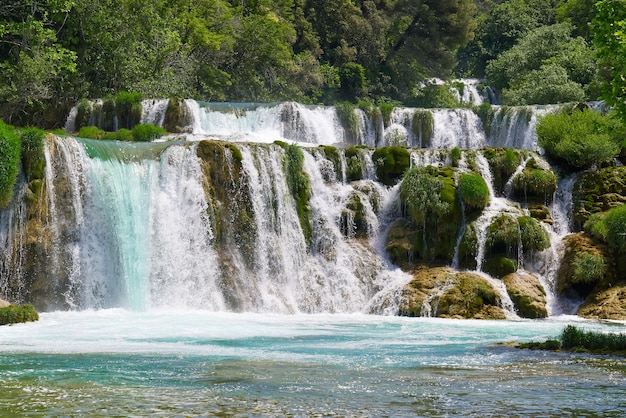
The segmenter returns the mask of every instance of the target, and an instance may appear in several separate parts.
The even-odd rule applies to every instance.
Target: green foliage
[[[308,176],[303,170],[304,155],[302,150],[297,145],[286,145],[285,150],[285,160],[287,183],[289,189],[295,201],[298,215],[303,233],[307,242],[310,242],[312,237],[312,228],[309,217],[309,204],[311,192],[310,189],[310,180]]]
[[[349,181],[361,180],[363,177],[364,163],[358,148],[356,147],[350,147],[343,151],[346,159],[347,167],[347,172],[346,174]]]
[[[426,108],[451,108],[459,106],[459,103],[455,95],[452,93],[451,86],[447,83],[440,84],[432,80],[426,80],[418,89],[415,98],[410,103],[411,105]]]
[[[607,263],[604,256],[600,252],[586,251],[583,250],[576,253],[572,261],[572,274],[570,278],[571,283],[594,283],[603,279],[607,273]]]
[[[415,222],[419,224],[424,223],[432,215],[438,215],[445,214],[449,209],[450,205],[441,198],[441,193],[444,188],[444,182],[436,176],[430,168],[421,166],[412,168],[405,174],[400,185],[400,197],[407,208],[411,218]]]
[[[376,173],[379,181],[387,185],[393,185],[405,172],[410,166],[410,154],[407,149],[397,146],[388,146],[376,149],[373,154],[372,158],[376,167]]]
[[[520,240],[520,231],[518,222],[514,217],[507,215],[499,215],[488,227],[486,244],[492,254],[513,254]]]
[[[339,75],[342,95],[345,99],[353,101],[361,97],[363,97],[366,92],[366,79],[365,70],[363,66],[357,63],[349,62],[340,67],[339,71]]]
[[[510,177],[516,170],[520,163],[520,158],[519,151],[511,148],[503,148],[499,149],[489,148],[483,152],[489,163],[494,180],[494,186],[496,190],[501,192]]]
[[[582,38],[571,38],[572,26],[565,23],[546,26],[541,26],[527,33],[518,43],[489,63],[486,72],[490,85],[503,89],[501,100],[502,104],[515,105],[557,103],[583,100],[585,96],[584,87],[591,83],[597,71],[593,51]]]
[[[100,139],[103,137],[104,133],[103,131],[99,130],[99,128],[95,126],[82,126],[78,132],[78,136],[82,138],[96,139]]]
[[[617,334],[611,333],[605,333],[589,331],[585,331],[572,325],[567,325],[563,331],[560,338],[563,349],[580,351],[585,350],[607,352],[619,352],[626,351],[626,334],[621,333]]]
[[[160,127],[150,124],[137,124],[132,129],[132,136],[135,141],[144,142],[148,142],[153,140],[159,138],[167,133],[164,128]]]
[[[598,12],[591,27],[595,46],[602,65],[609,74],[610,80],[605,86],[604,97],[609,105],[614,106],[622,121],[626,122],[626,79],[623,75],[626,64],[626,3],[622,1],[606,0],[600,0],[596,5]]]
[[[459,162],[460,162],[462,155],[462,151],[457,145],[450,150],[450,155],[452,162],[453,167],[457,167]]]
[[[30,127],[21,131],[20,135],[21,147],[21,156],[22,166],[28,182],[37,179],[43,179],[43,172],[45,164],[44,148],[45,142],[45,132],[39,128]]]
[[[537,220],[529,216],[524,216],[517,219],[520,227],[521,242],[525,251],[542,251],[550,247],[550,237],[548,233]]]
[[[379,104],[379,107],[382,114],[383,122],[385,126],[389,126],[390,124],[391,119],[391,115],[395,106],[395,105],[391,103],[384,102]]]
[[[609,245],[620,254],[626,254],[626,205],[622,205],[609,210],[604,218],[604,222],[606,229],[606,240]]]
[[[83,127],[88,126],[93,108],[91,102],[86,99],[81,99],[77,106],[77,113],[75,121],[75,129],[79,130]]]
[[[13,188],[15,184],[19,170],[20,154],[21,147],[20,138],[13,127],[6,124],[0,120],[0,208],[7,206],[12,198]]]
[[[32,305],[27,304],[21,306],[15,305],[11,305],[0,309],[0,325],[4,325],[27,322],[36,321],[39,319],[39,315]]]
[[[593,237],[604,242],[608,241],[607,240],[608,229],[606,224],[604,221],[605,213],[601,212],[592,214],[584,223],[584,230],[590,234]]]
[[[538,143],[551,156],[563,161],[576,168],[586,168],[598,163],[609,161],[620,152],[619,139],[621,129],[610,116],[603,115],[598,112],[586,109],[581,110],[575,109],[570,113],[562,112],[547,115],[540,120],[537,126]]]
[[[484,129],[487,134],[489,134],[494,116],[494,112],[493,108],[490,103],[483,103],[478,107],[477,112],[481,120]]]
[[[483,209],[487,204],[490,198],[488,186],[483,178],[479,175],[475,173],[463,173],[459,179],[458,186],[461,197],[466,206],[472,209]]]

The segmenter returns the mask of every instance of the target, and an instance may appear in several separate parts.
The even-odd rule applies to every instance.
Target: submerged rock
[[[466,272],[459,272],[447,267],[420,268],[413,273],[414,278],[405,287],[402,294],[399,312],[400,316],[431,316],[445,318],[485,319],[505,319],[506,317],[500,305],[500,298],[495,289],[483,277],[478,274]]]

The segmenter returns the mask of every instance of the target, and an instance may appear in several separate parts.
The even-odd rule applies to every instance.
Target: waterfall
[[[165,99],[156,100],[153,99],[149,100],[142,100],[142,113],[140,123],[145,124],[151,124],[157,126],[162,126],[164,122],[166,112],[169,104],[169,100]],[[69,131],[65,130],[68,132],[72,132],[74,131]]]
[[[433,111],[434,125],[434,129],[431,141],[431,148],[440,149],[449,149],[454,147],[458,147],[464,149],[475,149],[484,147],[486,144],[486,140],[481,121],[474,111],[470,109],[438,109]]]
[[[538,119],[547,114],[554,112],[559,109],[559,105],[546,105],[542,106],[522,106],[516,107],[494,106],[494,114],[487,142],[490,147],[505,147],[523,149],[527,149],[537,151],[540,149],[537,143],[537,138],[535,130]]]
[[[10,300],[18,303],[22,303],[22,293],[24,286],[24,280],[22,267],[24,256],[24,249],[27,239],[25,228],[27,211],[25,197],[27,186],[24,178],[21,174],[14,189],[14,197],[7,208],[0,209],[0,293]],[[15,284],[9,287],[9,283]]]

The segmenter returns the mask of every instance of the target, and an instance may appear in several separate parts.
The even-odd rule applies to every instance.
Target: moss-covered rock
[[[527,163],[524,169],[513,178],[513,191],[516,198],[522,201],[532,204],[549,204],[552,200],[557,187],[557,175],[546,165],[539,164],[535,158],[531,158]]]
[[[501,278],[509,274],[516,272],[518,267],[516,260],[499,255],[487,257],[485,261],[482,266],[482,271],[496,278]]]
[[[494,219],[489,226],[487,231],[486,244],[489,254],[505,254],[512,257],[512,256],[517,257],[517,252],[520,240],[520,231],[518,222],[516,218],[512,216],[503,214]]]
[[[460,177],[458,183],[459,192],[468,212],[481,211],[486,206],[489,201],[490,196],[489,193],[489,189],[484,179],[478,173],[463,173]]]
[[[626,166],[619,167],[608,167],[594,171],[584,172],[577,181],[573,191],[573,217],[575,221],[582,225],[587,221],[592,214],[607,211],[612,208],[626,203]]]
[[[455,252],[456,237],[461,226],[463,218],[462,207],[456,190],[454,169],[450,167],[436,167],[429,166],[411,168],[404,177],[400,186],[400,197],[410,221],[410,230],[417,233],[410,235],[420,241],[411,241],[412,247],[421,260],[434,264],[450,264]]]
[[[550,247],[550,237],[548,233],[535,218],[528,216],[522,216],[517,219],[520,229],[521,241],[524,251],[542,251]]]
[[[547,224],[552,225],[554,224],[554,220],[552,218],[550,211],[548,207],[544,205],[533,205],[528,208],[531,217]]]
[[[189,131],[192,121],[192,117],[191,113],[183,99],[173,98],[169,100],[163,123],[163,127],[167,132],[176,133],[183,133]]]
[[[535,276],[526,272],[520,271],[505,276],[502,280],[506,287],[508,293],[516,308],[520,317],[535,319],[548,317],[548,313],[546,305],[546,293],[543,287]]]
[[[505,319],[505,315],[500,306],[500,299],[497,293],[485,279],[477,274],[465,272],[458,272],[446,267],[422,268],[415,271],[413,275],[413,280],[407,284],[402,293],[399,314],[405,316],[433,316],[447,318]]]
[[[386,185],[394,185],[404,174],[410,166],[410,152],[405,148],[397,146],[388,146],[376,149],[373,154],[372,158],[376,167],[376,173],[379,181]]]
[[[367,238],[368,234],[368,224],[364,205],[359,194],[353,191],[348,198],[340,218],[340,227],[343,235],[350,238]]]
[[[352,146],[354,147],[349,147],[344,150],[344,154],[346,161],[346,173],[348,181],[355,181],[360,180],[364,178],[364,172],[365,164],[364,159],[363,152],[367,152],[360,147],[356,147]]]
[[[585,233],[570,234],[564,238],[565,251],[557,275],[557,293],[566,293],[573,290],[584,299],[594,291],[610,287],[617,282],[611,250],[607,246]]]
[[[421,147],[425,147],[429,146],[429,140],[433,133],[434,129],[434,119],[433,115],[431,111],[422,109],[419,109],[414,112],[411,124],[412,131]]]
[[[389,230],[386,239],[386,251],[391,261],[406,271],[413,270],[420,258],[420,249],[418,243],[422,241],[422,233],[416,229],[414,225],[408,219],[400,219],[395,222]]]
[[[522,160],[522,155],[523,151],[510,148],[488,148],[483,151],[483,154],[488,161],[493,178],[494,188],[501,195],[508,180],[520,164]]]

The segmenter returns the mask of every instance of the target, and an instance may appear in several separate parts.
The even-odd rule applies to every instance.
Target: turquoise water
[[[539,321],[470,321],[354,315],[280,315],[213,313],[202,311],[166,312],[135,312],[116,310],[44,313],[39,322],[0,328],[0,416],[423,416],[622,416],[626,411],[626,360],[617,357],[521,350],[497,345],[501,341],[539,341],[558,336],[565,324],[575,322],[581,328],[623,333],[626,325],[585,321],[570,317]]]

